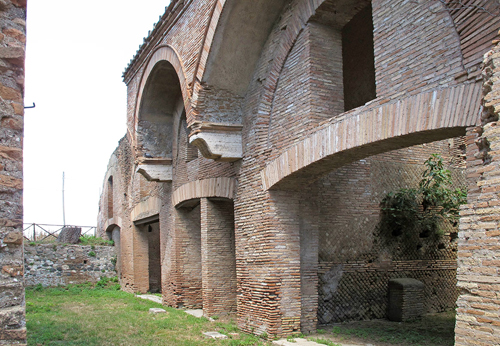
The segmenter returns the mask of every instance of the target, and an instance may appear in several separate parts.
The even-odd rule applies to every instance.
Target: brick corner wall
[[[500,242],[499,222],[500,218],[500,202],[497,195],[500,190],[500,172],[498,168],[500,143],[499,117],[500,113],[500,84],[497,77],[500,73],[500,47],[498,43],[485,57],[483,68],[483,103],[482,126],[469,129],[470,139],[467,148],[467,171],[469,180],[468,197],[468,204],[462,206],[461,213],[458,249],[458,265],[457,276],[460,293],[457,303],[457,319],[455,329],[455,346],[476,345],[500,345],[500,300],[500,262],[499,258]]]

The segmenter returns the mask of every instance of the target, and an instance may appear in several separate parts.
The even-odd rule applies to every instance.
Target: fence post
[[[35,223],[33,223],[33,239],[34,243],[36,240],[36,236]]]

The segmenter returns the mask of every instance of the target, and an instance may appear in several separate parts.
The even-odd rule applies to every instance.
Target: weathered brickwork
[[[232,203],[201,198],[201,245],[203,261],[202,273],[203,295],[203,305],[204,313],[210,316],[229,313],[236,312],[236,267],[234,233],[234,207]]]
[[[385,318],[387,311],[387,290],[389,278],[414,278],[425,283],[422,303],[426,313],[443,311],[454,308],[458,292],[456,288],[456,257],[458,228],[448,223],[442,225],[444,236],[421,236],[408,226],[403,235],[393,236],[380,229],[380,202],[385,195],[400,188],[417,188],[424,168],[423,162],[433,153],[439,153],[453,173],[455,187],[465,186],[465,157],[460,148],[464,142],[462,137],[380,154],[339,168],[311,185],[309,190],[301,196],[301,203],[311,215],[307,216],[319,231],[319,246],[317,255],[319,282],[318,320],[322,324],[360,319]]]
[[[500,47],[498,43],[485,57],[483,69],[483,78],[484,110],[482,116],[482,126],[469,129],[471,134],[467,152],[468,192],[468,204],[462,206],[458,250],[458,268],[457,272],[458,284],[461,293],[457,302],[456,345],[494,345],[500,343],[500,292],[499,273],[500,264],[498,260],[500,247],[498,219],[500,220],[498,195],[499,185],[498,155],[499,141],[498,116],[500,112],[500,103],[498,77],[500,73]]]
[[[110,246],[93,246],[46,244],[38,245],[25,245],[25,256],[24,260],[25,276],[25,282],[26,286],[34,286],[40,284],[45,287],[66,286],[69,284],[78,284],[88,282],[96,283],[103,277],[110,278],[116,276],[115,266],[114,262],[115,258],[115,248]]]
[[[494,159],[493,138],[481,141],[482,158],[473,159],[476,152],[472,129],[480,125],[483,81],[497,82],[494,76],[479,74],[483,54],[490,50],[500,24],[495,1],[487,0],[483,7],[474,2],[391,0],[251,0],[192,0],[172,2],[123,74],[128,88],[127,134],[112,157],[104,185],[99,222],[103,234],[120,228],[121,282],[128,291],[152,290],[152,274],[159,271],[151,254],[155,250],[147,235],[149,227],[159,226],[161,288],[165,304],[203,308],[206,315],[235,312],[242,331],[273,336],[314,330],[318,322],[385,316],[389,278],[411,277],[423,281],[425,311],[440,311],[454,306],[456,234],[453,230],[435,244],[426,240],[410,251],[398,251],[398,241],[380,242],[373,231],[379,214],[378,204],[389,186],[398,187],[407,179],[415,182],[417,175],[399,173],[421,164],[436,147],[457,172],[463,169],[463,144],[454,138],[466,135],[467,177],[471,197],[481,192],[476,182],[490,171],[476,172],[484,163]],[[470,323],[468,294],[463,290],[457,325],[457,342],[472,345],[485,336],[495,323],[477,319],[474,331],[460,332],[464,323]],[[464,213],[460,227],[458,281],[469,282],[461,273],[471,265],[460,253],[468,225],[477,224]],[[488,103],[484,105],[493,122],[498,120]],[[463,212],[479,207],[473,197]],[[371,300],[376,301],[371,312],[363,302]],[[363,46],[363,61],[353,40]],[[324,291],[338,279],[337,289]],[[357,86],[352,80],[362,80],[366,88]],[[487,124],[483,137],[495,126]]]
[[[24,105],[23,101],[24,89],[24,70],[26,34],[26,1],[12,0],[0,1],[0,145],[0,261],[1,265],[0,284],[0,345],[21,345],[26,343],[25,310],[23,270],[23,215],[22,200],[23,178],[23,143]]]

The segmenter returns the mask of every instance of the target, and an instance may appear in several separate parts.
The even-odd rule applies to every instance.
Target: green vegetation
[[[333,342],[333,341],[321,338],[308,338],[308,340],[313,341],[319,344],[330,346],[341,346],[343,345]]]
[[[343,324],[333,327],[332,333],[337,341],[351,340],[351,343],[357,343],[353,341],[371,342],[375,343],[380,342],[401,346],[450,346],[454,345],[454,338],[455,316],[455,312],[446,312],[437,314],[427,315],[418,321],[409,322],[369,321],[352,322],[347,324]]]
[[[440,226],[442,222],[450,222],[456,226],[459,216],[459,209],[460,205],[466,203],[466,188],[451,189],[452,182],[451,173],[448,169],[445,169],[442,158],[437,154],[432,154],[430,158],[424,162],[426,168],[419,184],[418,188],[403,188],[396,191],[388,193],[383,199],[381,203],[381,208],[383,215],[381,226],[391,232],[393,236],[400,236],[405,230],[412,229],[417,229],[422,237],[427,237],[433,235],[442,235],[442,230]]]
[[[120,291],[116,278],[104,278],[95,285],[86,284],[55,288],[44,288],[40,285],[26,289],[28,345],[83,345],[87,346],[98,345],[135,345],[184,345],[188,346],[203,345],[221,345],[240,346],[270,345],[258,337],[240,333],[231,335],[239,330],[232,321],[222,321],[210,322],[204,318],[196,318],[176,309],[163,307],[167,312],[163,314],[149,314],[149,308],[162,306],[154,302],[137,298],[132,294]],[[222,340],[206,339],[201,332],[218,331],[227,335],[230,339]]]
[[[98,245],[112,246],[114,245],[114,241],[112,240],[108,240],[90,235],[83,235],[79,238],[81,246],[82,245],[89,245],[93,246]]]
[[[355,338],[361,339],[365,342],[384,342],[390,344],[402,346],[450,346],[454,345],[455,315],[454,311],[424,316],[421,321],[408,322],[370,321],[352,322],[348,324],[343,324],[333,327],[332,333],[337,339],[344,340]]]

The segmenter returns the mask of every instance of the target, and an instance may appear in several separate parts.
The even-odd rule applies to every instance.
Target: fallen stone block
[[[203,335],[209,338],[218,339],[226,339],[229,338],[225,335],[218,332],[204,332]]]

